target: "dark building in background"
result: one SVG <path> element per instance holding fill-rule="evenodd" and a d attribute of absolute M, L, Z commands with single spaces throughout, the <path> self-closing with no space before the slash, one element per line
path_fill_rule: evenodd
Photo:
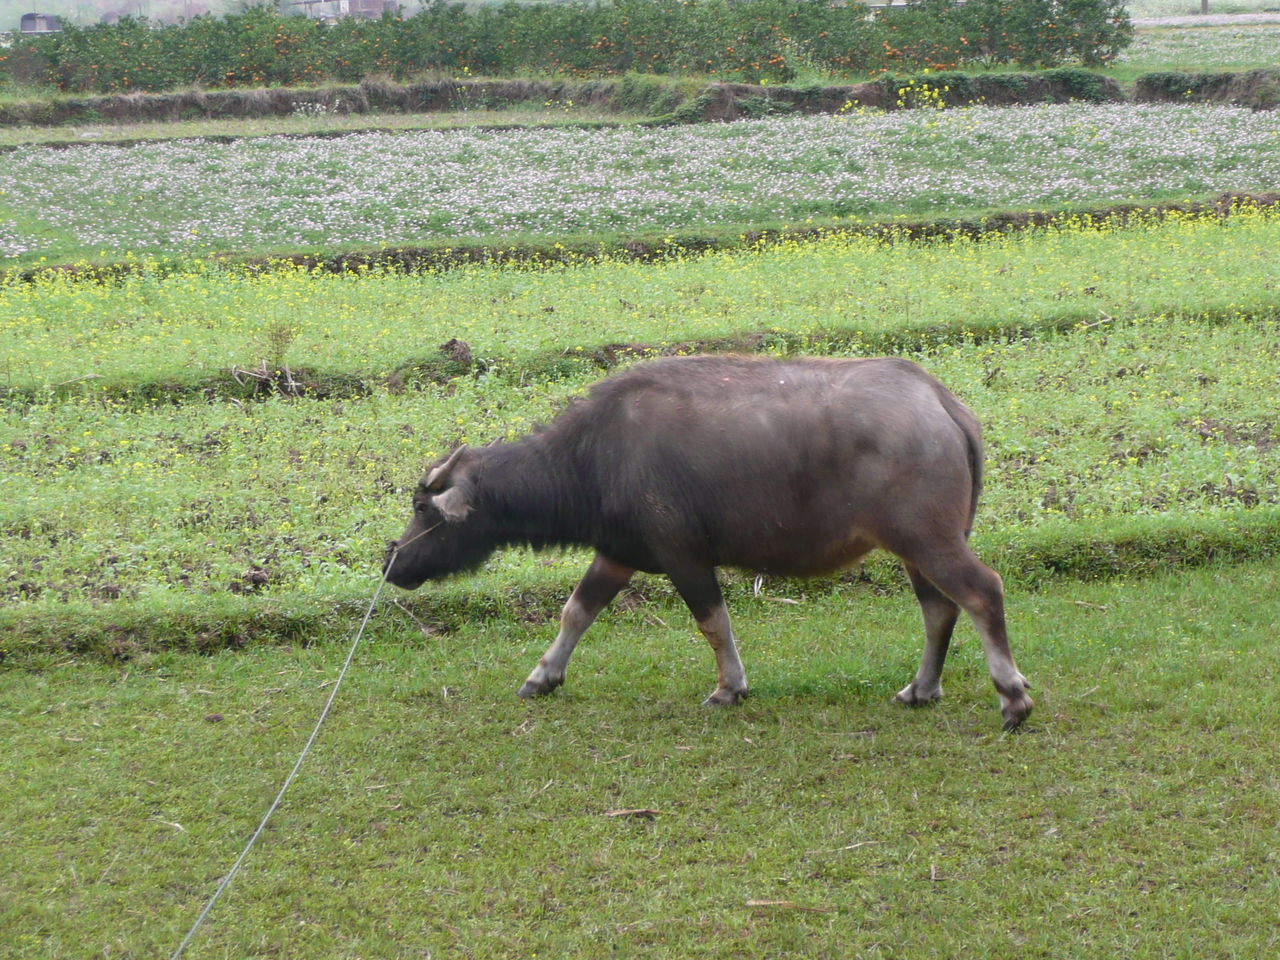
<path fill-rule="evenodd" d="M 19 32 L 24 35 L 53 33 L 61 31 L 61 27 L 59 17 L 55 15 L 32 12 L 23 15 L 21 18 Z"/>

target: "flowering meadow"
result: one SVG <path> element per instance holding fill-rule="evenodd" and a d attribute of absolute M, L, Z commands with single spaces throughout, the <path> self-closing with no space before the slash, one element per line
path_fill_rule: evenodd
<path fill-rule="evenodd" d="M 1200 12 L 1200 5 L 1193 0 L 1127 0 L 1126 8 L 1131 18 L 1164 18 L 1192 16 Z M 1233 13 L 1256 13 L 1267 12 L 1273 5 L 1273 0 L 1212 0 L 1210 7 L 1210 14 Z"/>
<path fill-rule="evenodd" d="M 7 154 L 0 170 L 0 265 L 116 258 L 125 250 L 140 255 L 376 246 L 461 239 L 675 231 L 693 225 L 799 222 L 816 218 L 942 215 L 1001 207 L 1053 207 L 1210 194 L 1222 190 L 1266 190 L 1280 182 L 1280 114 L 1227 107 L 1074 104 L 1009 109 L 981 107 L 783 118 L 665 128 L 470 130 L 358 134 L 338 139 L 263 138 L 229 143 L 174 141 L 127 147 L 95 145 L 71 149 L 20 147 Z"/>

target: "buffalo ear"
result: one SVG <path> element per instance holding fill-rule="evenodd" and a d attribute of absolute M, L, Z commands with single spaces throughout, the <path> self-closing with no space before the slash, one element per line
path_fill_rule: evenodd
<path fill-rule="evenodd" d="M 465 482 L 459 484 L 432 498 L 432 503 L 441 513 L 446 521 L 451 523 L 463 520 L 468 516 L 472 509 L 471 498 L 471 485 Z"/>
<path fill-rule="evenodd" d="M 442 490 L 446 487 L 450 474 L 460 457 L 467 449 L 465 444 L 458 447 L 442 464 L 430 471 L 424 482 L 426 490 L 434 492 Z"/>

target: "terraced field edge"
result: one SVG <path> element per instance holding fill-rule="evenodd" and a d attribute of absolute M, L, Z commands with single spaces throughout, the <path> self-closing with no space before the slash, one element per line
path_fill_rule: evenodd
<path fill-rule="evenodd" d="M 284 268 L 298 268 L 327 273 L 375 270 L 410 273 L 471 265 L 574 265 L 608 258 L 652 262 L 708 252 L 766 248 L 773 244 L 818 241 L 837 235 L 869 236 L 888 243 L 981 238 L 1029 230 L 1052 228 L 1067 223 L 1081 229 L 1153 224 L 1173 215 L 1230 217 L 1242 211 L 1254 212 L 1280 207 L 1280 191 L 1253 192 L 1229 191 L 1210 197 L 1151 203 L 1114 203 L 1031 210 L 995 210 L 965 218 L 943 217 L 868 221 L 842 217 L 796 224 L 731 224 L 695 229 L 690 228 L 615 237 L 587 233 L 528 239 L 510 237 L 466 242 L 451 241 L 361 249 L 280 251 L 267 256 L 216 254 L 205 259 L 226 268 L 263 272 Z M 54 274 L 96 283 L 146 271 L 160 276 L 182 271 L 189 260 L 183 257 L 157 257 L 112 262 L 49 264 L 18 270 L 0 270 L 0 282 L 34 282 Z"/>
<path fill-rule="evenodd" d="M 173 595 L 158 605 L 156 598 L 105 603 L 51 600 L 0 609 L 0 665 L 36 669 L 62 657 L 87 655 L 118 661 L 175 650 L 209 653 L 259 644 L 331 642 L 348 636 L 375 585 L 375 563 L 370 559 L 370 578 L 338 596 L 308 597 L 287 593 Z M 1174 568 L 1193 568 L 1215 563 L 1239 563 L 1280 556 L 1280 507 L 1272 505 L 1177 521 L 1165 517 L 1127 518 L 1103 524 L 1052 523 L 1038 529 L 978 531 L 974 550 L 1015 589 L 1048 590 L 1060 578 L 1091 581 L 1156 575 Z M 486 576 L 448 581 L 412 595 L 384 598 L 382 613 L 403 619 L 405 636 L 419 642 L 482 619 L 528 623 L 532 631 L 548 635 L 574 579 L 530 567 L 519 585 Z M 858 588 L 879 592 L 909 589 L 905 577 L 890 556 L 877 554 L 863 567 L 827 579 L 768 582 L 769 595 L 795 597 Z M 626 606 L 678 607 L 679 600 L 661 577 L 646 578 L 619 602 Z M 730 604 L 754 595 L 752 578 L 730 572 L 724 576 Z"/>
<path fill-rule="evenodd" d="M 116 123 L 290 116 L 303 110 L 326 115 L 414 113 L 493 109 L 554 102 L 649 117 L 649 124 L 718 121 L 780 113 L 832 113 L 857 107 L 891 110 L 917 106 L 1016 105 L 1070 101 L 1155 103 L 1160 102 L 1222 103 L 1268 110 L 1280 105 L 1280 69 L 1264 68 L 1241 72 L 1159 72 L 1140 76 L 1129 93 L 1109 76 L 1075 67 L 1027 73 L 974 74 L 949 72 L 883 77 L 855 84 L 762 85 L 721 82 L 705 84 L 640 75 L 597 81 L 433 79 L 413 84 L 371 79 L 358 84 L 214 91 L 198 89 L 162 94 L 123 94 L 100 96 L 64 96 L 0 103 L 0 125 L 53 126 L 84 123 Z M 927 102 L 899 92 L 932 90 Z"/>

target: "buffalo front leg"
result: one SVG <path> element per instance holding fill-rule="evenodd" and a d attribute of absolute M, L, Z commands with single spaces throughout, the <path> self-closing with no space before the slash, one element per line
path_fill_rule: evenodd
<path fill-rule="evenodd" d="M 517 695 L 523 698 L 549 693 L 563 683 L 568 662 L 579 640 L 598 615 L 629 581 L 635 570 L 616 563 L 598 553 L 586 573 L 577 585 L 562 610 L 559 631 L 556 638 L 519 690 Z"/>
<path fill-rule="evenodd" d="M 738 653 L 727 608 L 713 568 L 668 574 L 690 610 L 701 633 L 712 648 L 715 655 L 717 668 L 717 686 L 704 702 L 703 706 L 726 706 L 739 704 L 749 694 L 744 668 Z"/>
<path fill-rule="evenodd" d="M 958 605 L 945 595 L 912 564 L 904 561 L 904 566 L 910 578 L 923 615 L 926 638 L 920 665 L 913 681 L 896 694 L 895 700 L 911 706 L 919 706 L 936 700 L 942 697 L 941 675 L 959 610 Z"/>

